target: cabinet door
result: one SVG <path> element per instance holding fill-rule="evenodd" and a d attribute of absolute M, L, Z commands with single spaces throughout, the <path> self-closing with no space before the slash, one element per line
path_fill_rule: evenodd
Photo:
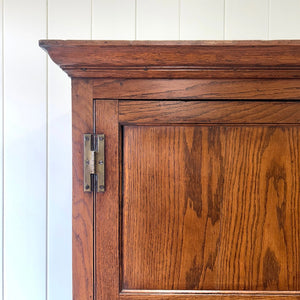
<path fill-rule="evenodd" d="M 300 299 L 300 207 L 299 203 L 300 179 L 300 102 L 192 101 L 113 101 L 96 100 L 96 132 L 106 133 L 106 193 L 96 195 L 95 236 L 95 287 L 96 299 L 241 299 Z"/>

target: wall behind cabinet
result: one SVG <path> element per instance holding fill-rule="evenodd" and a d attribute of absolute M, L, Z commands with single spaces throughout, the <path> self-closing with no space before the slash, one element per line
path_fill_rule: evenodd
<path fill-rule="evenodd" d="M 38 47 L 38 40 L 47 38 L 56 39 L 176 39 L 187 40 L 218 39 L 300 39 L 300 0 L 104 0 L 0 0 L 0 57 L 0 142 L 0 226 L 0 300 L 72 300 L 71 231 L 71 90 L 70 80 Z"/>

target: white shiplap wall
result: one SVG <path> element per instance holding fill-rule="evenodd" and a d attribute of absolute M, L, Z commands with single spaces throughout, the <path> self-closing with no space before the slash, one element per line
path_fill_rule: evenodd
<path fill-rule="evenodd" d="M 0 61 L 0 139 L 1 143 L 0 152 L 0 223 L 3 227 L 0 231 L 0 271 L 0 300 L 72 300 L 71 265 L 71 90 L 70 80 L 38 47 L 38 40 L 47 38 L 56 39 L 191 39 L 300 39 L 300 0 L 112 0 L 0 0 L 0 51 L 2 59 Z"/>
<path fill-rule="evenodd" d="M 14 0 L 4 1 L 3 19 L 3 52 L 4 57 L 3 66 L 4 135 L 4 205 L 3 228 L 4 239 L 3 250 L 4 260 L 3 269 L 4 291 L 4 299 L 44 299 L 46 286 L 46 166 L 46 89 L 47 85 L 46 76 L 46 56 L 37 48 L 37 39 L 46 36 L 46 25 L 45 20 L 46 2 L 38 0 L 30 0 L 24 1 Z"/>

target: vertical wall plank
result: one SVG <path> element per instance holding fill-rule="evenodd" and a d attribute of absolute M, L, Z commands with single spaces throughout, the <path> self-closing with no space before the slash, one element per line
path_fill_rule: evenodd
<path fill-rule="evenodd" d="M 104 39 L 135 40 L 135 0 L 93 0 L 92 22 L 92 39 Z"/>
<path fill-rule="evenodd" d="M 268 0 L 226 0 L 225 5 L 225 39 L 268 39 Z"/>
<path fill-rule="evenodd" d="M 270 0 L 270 32 L 269 39 L 300 39 L 300 0 L 287 0 L 283 1 L 279 0 Z"/>
<path fill-rule="evenodd" d="M 224 25 L 224 0 L 181 0 L 180 13 L 180 39 L 185 40 L 209 40 L 213 39 L 218 40 L 223 39 Z"/>
<path fill-rule="evenodd" d="M 49 60 L 48 69 L 48 300 L 64 299 L 68 300 L 72 300 L 72 176 L 72 152 L 71 139 L 72 135 L 71 124 L 71 81 L 67 76 L 59 67 Z M 48 0 L 48 39 L 91 39 L 91 0 Z"/>
<path fill-rule="evenodd" d="M 49 38 L 62 39 L 91 39 L 91 0 L 48 0 L 48 30 Z"/>
<path fill-rule="evenodd" d="M 45 122 L 46 110 L 46 56 L 38 46 L 38 39 L 46 37 L 46 1 L 34 0 L 4 0 L 4 138 L 4 172 L 5 176 L 4 187 L 4 261 L 4 300 L 22 299 L 41 300 L 46 299 L 46 228 L 45 224 L 46 200 L 46 126 Z"/>
<path fill-rule="evenodd" d="M 137 39 L 148 40 L 175 40 L 179 39 L 179 0 L 137 0 L 136 14 L 137 12 L 136 35 Z"/>

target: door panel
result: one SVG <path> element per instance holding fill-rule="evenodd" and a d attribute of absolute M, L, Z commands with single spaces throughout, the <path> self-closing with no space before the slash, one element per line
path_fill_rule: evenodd
<path fill-rule="evenodd" d="M 299 131 L 297 126 L 187 126 L 125 126 L 123 132 L 124 143 L 123 154 L 123 178 L 124 182 L 123 199 L 123 261 L 124 271 L 123 289 L 162 290 L 298 290 L 300 281 L 299 238 L 300 233 L 299 220 Z"/>
<path fill-rule="evenodd" d="M 104 194 L 97 194 L 95 222 L 95 271 L 97 299 L 212 299 L 216 297 L 220 299 L 300 299 L 300 211 L 299 202 L 300 180 L 300 133 L 299 129 L 300 111 L 300 102 L 260 102 L 249 103 L 210 101 L 193 101 L 189 111 L 187 101 L 148 101 L 145 108 L 142 101 L 116 101 L 98 100 L 96 107 L 96 133 L 106 133 L 106 155 L 107 189 Z M 259 107 L 264 109 L 259 116 Z"/>
<path fill-rule="evenodd" d="M 214 160 L 216 149 L 208 149 L 207 138 L 208 130 L 196 127 L 186 127 L 172 126 L 168 127 L 142 126 L 137 127 L 127 126 L 124 129 L 124 183 L 123 234 L 124 242 L 123 246 L 124 254 L 124 288 L 133 289 L 217 289 L 217 256 L 219 245 L 220 223 L 219 216 L 220 212 L 219 199 L 213 203 L 212 194 L 217 194 L 220 163 L 212 163 L 209 167 L 209 160 Z M 208 167 L 211 175 L 211 190 L 208 191 L 207 176 Z M 202 160 L 205 156 L 207 161 Z"/>
<path fill-rule="evenodd" d="M 298 127 L 259 127 L 230 128 L 224 139 L 225 154 L 224 185 L 221 218 L 220 268 L 219 289 L 261 290 L 298 290 L 300 281 L 300 246 L 299 240 L 300 234 L 299 186 L 300 171 L 300 150 L 299 146 L 300 134 Z"/>
<path fill-rule="evenodd" d="M 93 230 L 94 238 L 94 278 L 95 282 L 94 289 L 94 300 L 100 300 L 105 299 L 110 300 L 119 299 L 119 280 L 120 276 L 119 249 L 119 192 L 119 137 L 118 114 L 118 102 L 113 100 L 95 101 L 95 118 L 96 132 L 105 134 L 105 193 L 94 193 L 94 226 Z"/>

